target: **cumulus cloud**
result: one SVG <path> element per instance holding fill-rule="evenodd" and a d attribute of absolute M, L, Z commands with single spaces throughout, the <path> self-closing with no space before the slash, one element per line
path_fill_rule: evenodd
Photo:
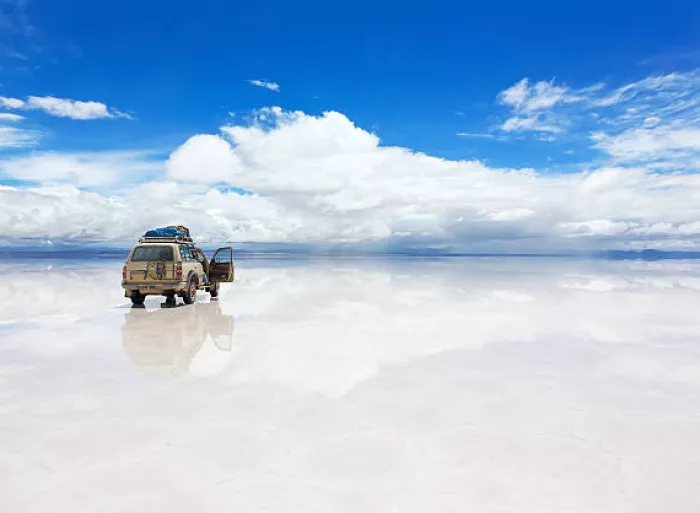
<path fill-rule="evenodd" d="M 268 89 L 272 91 L 279 92 L 280 90 L 280 86 L 278 83 L 266 81 L 258 80 L 249 80 L 249 83 L 255 86 Z"/>
<path fill-rule="evenodd" d="M 230 183 L 235 179 L 236 171 L 243 166 L 239 156 L 234 153 L 229 143 L 219 136 L 215 135 L 202 134 L 193 136 L 181 146 L 174 151 L 166 163 L 167 174 L 170 179 L 183 182 L 222 183 Z"/>
<path fill-rule="evenodd" d="M 84 191 L 72 185 L 0 188 L 0 238 L 34 237 L 131 241 L 147 227 L 175 222 L 187 223 L 203 241 L 307 243 L 350 243 L 381 250 L 428 246 L 471 251 L 547 251 L 649 246 L 700 247 L 700 176 L 693 174 L 659 174 L 641 167 L 608 167 L 563 175 L 540 174 L 531 169 L 491 168 L 478 161 L 457 161 L 438 158 L 399 147 L 382 145 L 376 135 L 361 128 L 339 112 L 328 112 L 318 116 L 272 108 L 259 110 L 251 124 L 223 126 L 220 135 L 195 135 L 172 153 L 160 174 L 142 184 L 108 194 Z M 16 165 L 10 174 L 25 179 L 90 183 L 88 170 L 75 171 L 46 160 L 39 165 Z M 244 196 L 235 192 L 241 189 L 253 192 Z"/>
<path fill-rule="evenodd" d="M 8 109 L 19 110 L 37 110 L 42 111 L 52 116 L 69 118 L 79 120 L 87 120 L 103 118 L 132 118 L 129 114 L 123 113 L 100 102 L 92 101 L 84 101 L 48 96 L 42 97 L 34 96 L 30 96 L 25 100 L 16 98 L 0 97 L 0 106 Z"/>

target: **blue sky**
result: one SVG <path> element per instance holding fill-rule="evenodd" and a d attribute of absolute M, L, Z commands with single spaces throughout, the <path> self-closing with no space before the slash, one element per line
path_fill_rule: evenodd
<path fill-rule="evenodd" d="M 581 87 L 603 80 L 618 84 L 700 63 L 700 6 L 694 2 L 658 3 L 654 6 L 628 2 L 588 2 L 584 10 L 550 2 L 539 6 L 521 2 L 487 3 L 449 2 L 398 9 L 394 2 L 356 2 L 350 9 L 327 2 L 198 2 L 114 2 L 29 0 L 24 7 L 5 7 L 5 11 L 24 10 L 15 32 L 3 29 L 2 91 L 9 96 L 50 95 L 63 98 L 94 99 L 134 114 L 137 122 L 78 124 L 51 119 L 35 119 L 50 130 L 47 146 L 73 149 L 161 145 L 168 150 L 194 132 L 215 130 L 231 111 L 243 113 L 270 103 L 311 113 L 338 109 L 362 127 L 375 128 L 384 142 L 452 158 L 486 157 L 496 165 L 538 165 L 545 152 L 519 143 L 511 146 L 455 139 L 455 132 L 484 130 L 499 112 L 495 100 L 499 91 L 525 77 L 541 80 L 555 79 Z M 248 79 L 270 80 L 282 85 L 279 95 L 249 86 Z"/>
<path fill-rule="evenodd" d="M 267 199 L 284 194 L 283 204 L 265 207 L 287 211 L 298 190 L 293 183 L 271 185 L 271 165 L 249 165 L 257 159 L 246 141 L 258 132 L 231 135 L 224 127 L 263 128 L 273 151 L 283 156 L 286 147 L 272 145 L 307 119 L 322 120 L 325 112 L 339 113 L 337 138 L 356 126 L 381 149 L 401 148 L 454 162 L 477 162 L 492 169 L 534 170 L 537 176 L 574 174 L 627 166 L 635 169 L 623 175 L 626 183 L 639 167 L 655 172 L 693 172 L 700 143 L 696 144 L 700 56 L 700 6 L 696 1 L 646 4 L 627 2 L 589 2 L 582 6 L 512 2 L 472 5 L 463 1 L 408 5 L 377 1 L 339 5 L 327 2 L 278 3 L 89 1 L 0 0 L 0 97 L 7 99 L 0 110 L 0 184 L 22 190 L 67 186 L 100 195 L 100 201 L 132 200 L 137 186 L 160 180 L 192 182 L 181 162 L 162 168 L 191 136 L 211 135 L 222 157 L 210 148 L 187 162 L 195 169 L 231 165 L 187 195 L 243 188 Z M 316 227 L 313 231 L 341 241 L 383 240 L 398 236 L 442 241 L 447 230 L 439 193 L 426 205 L 400 212 L 384 212 L 394 198 L 379 194 L 367 216 L 386 216 L 382 227 L 370 227 L 353 238 L 346 228 Z M 684 225 L 698 221 L 688 211 L 673 220 L 637 213 L 630 221 L 605 209 L 566 216 L 564 223 L 633 223 Z M 262 236 L 269 218 L 247 219 L 248 229 L 229 225 L 219 236 L 284 241 L 308 241 L 294 226 L 279 227 Z M 67 234 L 38 226 L 33 230 L 6 230 L 3 237 L 112 237 L 101 228 Z M 371 196 L 378 191 L 351 184 L 339 173 L 329 197 Z M 437 225 L 403 229 L 397 224 L 406 215 L 441 217 Z M 489 209 L 481 205 L 469 233 L 482 233 Z M 553 233 L 539 226 L 517 231 L 519 241 Z M 318 211 L 301 215 L 300 224 L 329 211 L 315 189 L 306 192 L 325 205 Z M 334 161 L 365 146 L 349 149 L 334 140 L 330 147 L 343 151 L 324 155 Z M 311 142 L 300 173 L 310 170 L 315 144 Z M 499 211 L 518 209 L 495 191 Z M 358 207 L 354 199 L 340 208 L 333 202 L 333 216 Z M 639 150 L 651 136 L 660 150 L 655 154 Z M 410 183 L 417 173 L 409 165 L 399 181 Z M 320 134 L 310 121 L 303 138 Z M 496 240 L 503 240 L 503 224 L 495 225 Z M 320 184 L 325 178 L 311 173 L 306 179 Z M 459 243 L 464 235 L 450 234 L 449 243 Z M 237 165 L 228 161 L 229 146 L 234 150 Z M 200 200 L 176 198 L 190 205 Z M 686 183 L 682 192 L 695 197 Z M 555 210 L 536 214 L 551 218 Z M 8 212 L 7 223 L 19 222 Z M 347 163 L 348 174 L 359 165 Z M 442 185 L 450 181 L 433 175 Z"/>

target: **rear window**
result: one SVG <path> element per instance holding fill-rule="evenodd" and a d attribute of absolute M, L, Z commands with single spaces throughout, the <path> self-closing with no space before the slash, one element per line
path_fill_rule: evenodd
<path fill-rule="evenodd" d="M 151 245 L 145 246 L 146 245 L 136 247 L 132 255 L 131 260 L 132 262 L 151 261 L 173 261 L 174 257 L 173 248 L 170 246 L 165 246 Z"/>

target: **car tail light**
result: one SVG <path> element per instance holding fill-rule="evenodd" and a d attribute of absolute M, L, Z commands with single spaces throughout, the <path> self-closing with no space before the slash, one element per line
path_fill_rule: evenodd
<path fill-rule="evenodd" d="M 123 281 L 126 281 L 127 277 L 127 268 L 125 264 L 123 267 L 122 273 L 122 277 Z"/>
<path fill-rule="evenodd" d="M 182 280 L 182 264 L 180 263 L 178 263 L 176 269 L 176 275 L 177 279 Z"/>

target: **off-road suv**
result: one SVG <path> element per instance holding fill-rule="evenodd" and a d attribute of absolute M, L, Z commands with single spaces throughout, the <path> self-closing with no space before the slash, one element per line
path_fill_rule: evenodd
<path fill-rule="evenodd" d="M 208 291 L 212 297 L 218 297 L 220 283 L 234 281 L 234 267 L 231 247 L 219 248 L 208 261 L 203 251 L 193 243 L 189 237 L 141 237 L 138 244 L 133 247 L 123 268 L 122 277 L 122 286 L 125 291 L 125 297 L 129 297 L 134 305 L 143 305 L 146 295 L 161 295 L 166 297 L 169 303 L 175 303 L 176 296 L 180 296 L 186 304 L 194 303 L 198 290 Z"/>

